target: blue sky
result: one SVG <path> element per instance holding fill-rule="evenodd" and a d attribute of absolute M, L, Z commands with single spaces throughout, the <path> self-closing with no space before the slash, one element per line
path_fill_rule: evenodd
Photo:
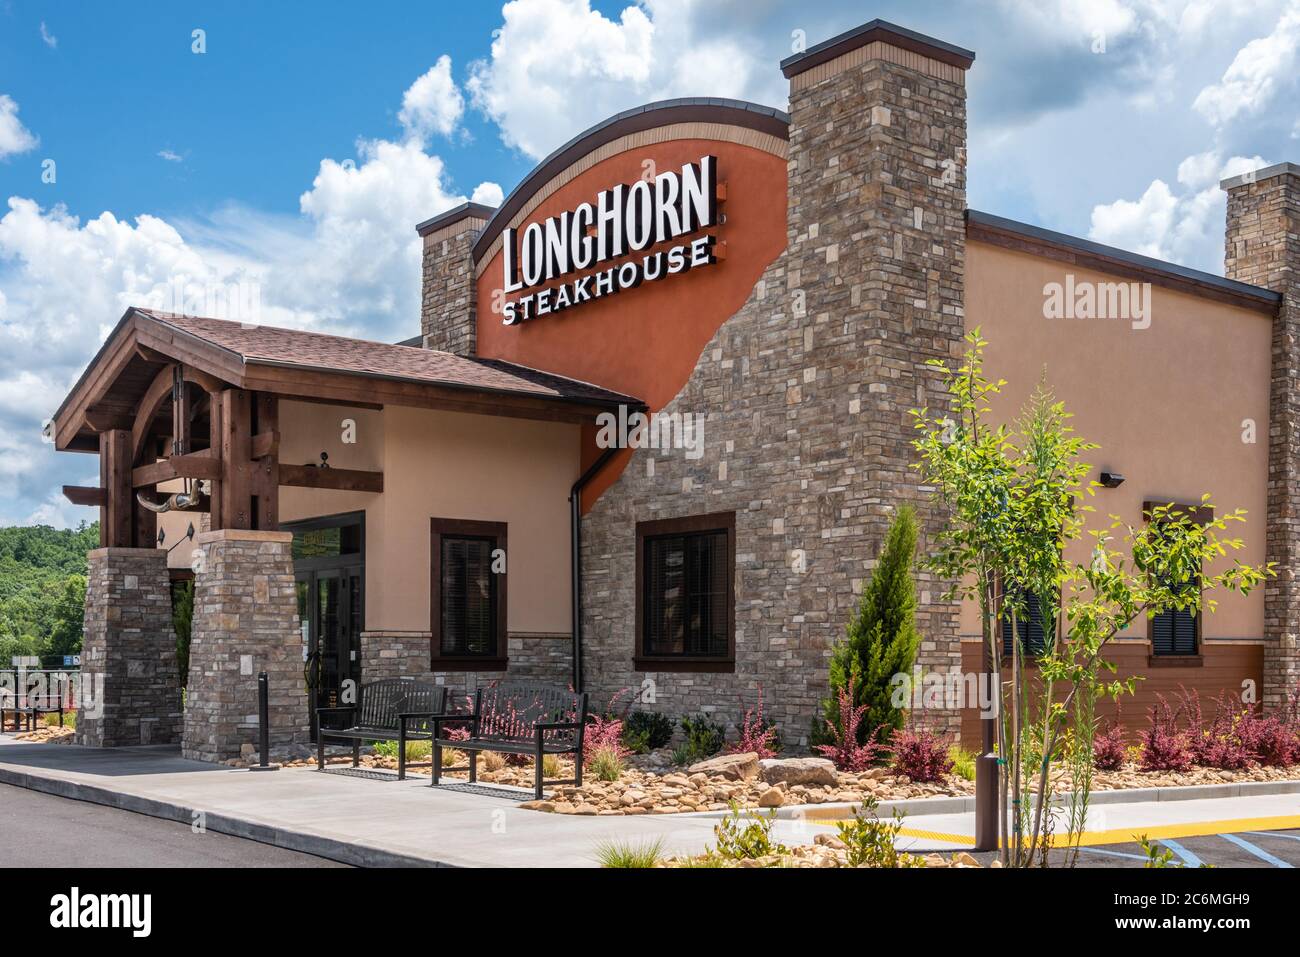
<path fill-rule="evenodd" d="M 669 96 L 721 94 L 785 107 L 786 85 L 776 65 L 802 37 L 811 44 L 878 16 L 977 51 L 970 77 L 969 205 L 1212 271 L 1222 270 L 1222 174 L 1300 157 L 1300 0 L 970 0 L 954 3 L 743 0 L 516 0 L 512 3 L 170 2 L 103 3 L 0 0 L 0 523 L 69 523 L 94 516 L 59 499 L 58 484 L 94 482 L 93 457 L 56 454 L 38 438 L 40 427 L 124 309 L 177 288 L 256 285 L 260 321 L 393 340 L 418 333 L 419 263 L 414 224 L 470 197 L 493 203 L 553 147 L 618 110 Z M 204 53 L 193 52 L 195 30 L 203 30 Z"/>

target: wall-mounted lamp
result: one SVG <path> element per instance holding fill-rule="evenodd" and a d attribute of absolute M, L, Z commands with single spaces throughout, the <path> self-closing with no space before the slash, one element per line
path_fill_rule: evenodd
<path fill-rule="evenodd" d="M 1100 475 L 1100 481 L 1103 486 L 1107 488 L 1116 488 L 1123 484 L 1126 478 L 1122 474 L 1104 471 Z"/>

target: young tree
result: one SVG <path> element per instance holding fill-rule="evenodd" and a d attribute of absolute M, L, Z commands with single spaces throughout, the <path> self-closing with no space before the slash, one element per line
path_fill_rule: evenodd
<path fill-rule="evenodd" d="M 927 565 L 952 584 L 948 597 L 974 600 L 979 609 L 987 660 L 991 662 L 999 708 L 996 731 L 999 777 L 1003 863 L 1027 867 L 1036 857 L 1046 863 L 1053 763 L 1058 760 L 1068 728 L 1074 735 L 1065 757 L 1074 773 L 1067 815 L 1068 836 L 1077 835 L 1086 820 L 1095 707 L 1098 697 L 1131 691 L 1136 679 L 1105 681 L 1101 672 L 1117 670 L 1102 657 L 1108 642 L 1137 619 L 1173 608 L 1194 611 L 1216 605 L 1207 595 L 1220 588 L 1247 593 L 1274 572 L 1235 562 L 1226 570 L 1206 575 L 1203 568 L 1242 546 L 1240 539 L 1218 537 L 1230 521 L 1245 521 L 1242 509 L 1207 520 L 1209 495 L 1194 516 L 1169 505 L 1156 507 L 1135 526 L 1112 514 L 1104 528 L 1085 529 L 1085 515 L 1095 511 L 1083 502 L 1100 485 L 1085 480 L 1090 468 L 1079 456 L 1097 447 L 1074 436 L 1068 414 L 1045 386 L 1040 386 L 1014 428 L 989 425 L 989 400 L 1006 382 L 986 379 L 983 369 L 984 342 L 977 328 L 967 336 L 968 351 L 957 369 L 932 361 L 943 373 L 951 398 L 951 407 L 938 417 L 926 409 L 915 410 L 919 472 L 950 515 Z M 1008 674 L 1003 666 L 1002 625 L 1007 622 L 1014 637 L 1028 612 L 1029 595 L 1037 599 L 1045 642 L 1037 661 L 1037 681 L 1027 676 L 1021 640 L 1012 640 Z M 1070 544 L 1085 537 L 1093 542 L 1088 562 L 1076 562 L 1067 554 Z"/>
<path fill-rule="evenodd" d="M 191 640 L 194 593 L 194 583 L 192 579 L 178 583 L 173 587 L 172 618 L 176 641 L 177 662 L 180 687 L 187 687 L 190 644 Z"/>
<path fill-rule="evenodd" d="M 857 730 L 860 745 L 880 727 L 882 741 L 904 724 L 904 711 L 893 704 L 891 677 L 911 670 L 920 638 L 915 619 L 917 601 L 912 569 L 918 537 L 915 514 L 909 506 L 900 507 L 889 529 L 878 564 L 864 586 L 856 614 L 848 626 L 846 638 L 834 647 L 830 664 L 831 696 L 823 701 L 823 717 L 819 730 L 826 730 L 825 720 L 839 728 L 840 712 L 839 690 L 848 689 L 854 707 L 866 707 Z"/>

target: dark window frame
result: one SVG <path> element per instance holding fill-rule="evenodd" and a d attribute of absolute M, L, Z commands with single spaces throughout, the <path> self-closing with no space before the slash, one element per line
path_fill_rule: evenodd
<path fill-rule="evenodd" d="M 672 672 L 731 673 L 735 671 L 736 596 L 735 591 L 736 563 L 735 512 L 718 512 L 707 514 L 639 522 L 636 527 L 635 608 L 635 646 L 633 652 L 633 669 L 639 672 Z M 668 535 L 686 535 L 709 532 L 726 532 L 727 557 L 726 596 L 725 600 L 727 648 L 725 654 L 716 656 L 652 655 L 646 653 L 645 603 L 646 575 L 646 549 L 648 540 Z"/>
<path fill-rule="evenodd" d="M 1194 621 L 1194 651 L 1190 653 L 1157 652 L 1155 644 L 1156 615 L 1147 616 L 1148 664 L 1152 667 L 1203 667 L 1203 646 L 1205 638 L 1203 630 L 1203 605 L 1199 602 Z M 1153 510 L 1161 506 L 1168 506 L 1170 514 L 1176 512 L 1184 515 L 1192 522 L 1207 523 L 1214 520 L 1214 510 L 1210 506 L 1182 503 L 1175 500 L 1146 500 L 1142 506 L 1144 519 L 1150 521 Z M 1196 588 L 1203 589 L 1203 576 L 1198 574 Z"/>
<path fill-rule="evenodd" d="M 1034 650 L 1029 640 L 1021 640 L 1021 664 L 1036 666 L 1039 659 L 1047 650 L 1049 643 L 1049 637 L 1044 627 L 1042 637 L 1042 649 Z M 1004 664 L 1013 659 L 1013 648 L 1010 643 L 1010 621 L 1001 617 L 1000 612 L 997 621 L 999 640 L 999 646 Z M 1055 647 L 1061 639 L 1063 611 L 1059 592 L 1053 596 L 1056 612 L 1054 627 L 1050 643 Z M 1018 619 L 1016 624 L 1025 628 L 1027 634 L 1033 623 L 1028 624 Z M 1040 612 L 1041 621 L 1046 624 L 1046 616 Z M 1002 584 L 999 584 L 1000 601 L 1005 601 L 1001 597 Z"/>
<path fill-rule="evenodd" d="M 442 653 L 442 554 L 444 537 L 493 538 L 492 548 L 504 550 L 508 557 L 507 523 L 455 519 L 433 518 L 431 522 L 430 627 L 430 666 L 432 671 L 454 672 L 475 671 L 505 671 L 508 665 L 507 588 L 508 571 L 496 576 L 495 645 L 492 653 L 487 655 L 446 655 Z"/>

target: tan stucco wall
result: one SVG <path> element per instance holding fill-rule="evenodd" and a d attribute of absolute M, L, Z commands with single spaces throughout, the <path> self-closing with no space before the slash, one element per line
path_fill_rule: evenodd
<path fill-rule="evenodd" d="M 281 460 L 286 463 L 315 463 L 326 450 L 331 466 L 384 471 L 385 492 L 373 494 L 281 487 L 280 522 L 358 510 L 366 512 L 366 630 L 428 632 L 430 621 L 430 518 L 437 517 L 505 522 L 508 526 L 508 630 L 517 634 L 569 633 L 570 624 L 569 488 L 579 475 L 578 426 L 395 407 L 374 411 L 285 401 L 280 404 Z M 357 421 L 357 444 L 345 446 L 341 440 L 343 418 Z"/>
<path fill-rule="evenodd" d="M 1044 286 L 1074 274 L 1075 281 L 1114 282 L 1119 278 L 980 242 L 967 245 L 966 327 L 980 326 L 987 341 L 986 372 L 1008 382 L 994 404 L 995 422 L 1013 419 L 1045 371 L 1049 383 L 1074 417 L 1071 423 L 1080 436 L 1102 446 L 1086 455 L 1095 480 L 1104 469 L 1127 477 L 1120 488 L 1097 490 L 1088 527 L 1102 527 L 1111 512 L 1136 527 L 1144 500 L 1199 502 L 1202 493 L 1212 493 L 1217 515 L 1238 507 L 1248 510 L 1247 523 L 1229 523 L 1229 535 L 1244 538 L 1246 547 L 1232 555 L 1246 562 L 1263 563 L 1265 538 L 1271 321 L 1267 315 L 1153 286 L 1150 328 L 1139 329 L 1120 319 L 1046 319 L 1043 314 Z M 1204 637 L 1260 638 L 1263 632 L 1263 597 L 1260 591 L 1246 598 L 1224 593 L 1216 613 L 1204 615 Z M 978 615 L 973 607 L 963 608 L 962 634 L 979 634 Z M 1244 419 L 1255 422 L 1255 443 L 1243 443 Z M 1092 542 L 1076 542 L 1075 557 L 1084 560 Z M 1125 636 L 1146 638 L 1145 618 Z"/>

